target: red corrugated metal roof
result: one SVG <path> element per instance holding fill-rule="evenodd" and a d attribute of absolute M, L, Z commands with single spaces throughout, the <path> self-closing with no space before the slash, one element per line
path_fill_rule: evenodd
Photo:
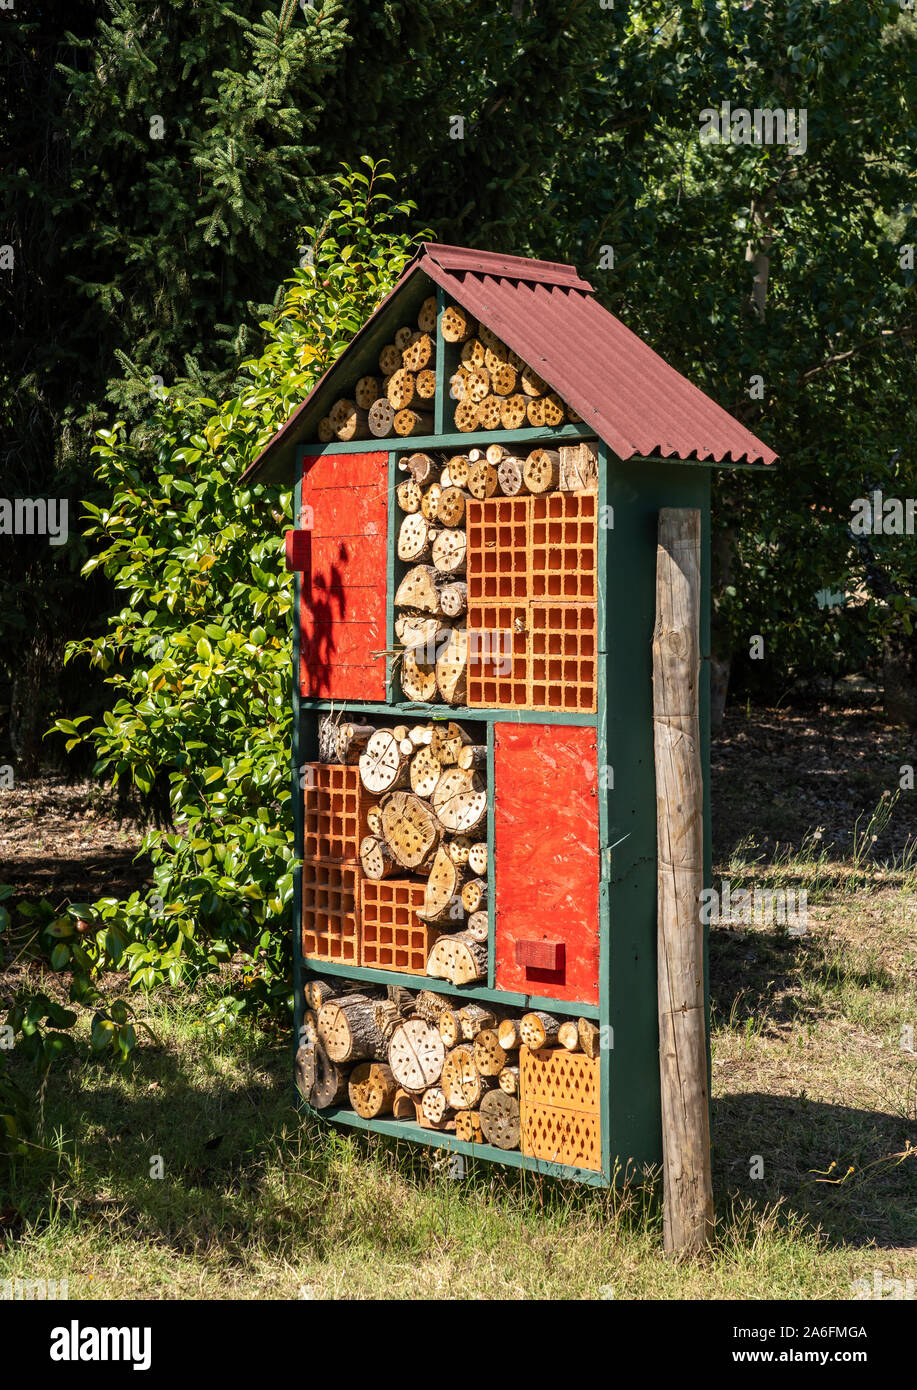
<path fill-rule="evenodd" d="M 591 286 L 571 266 L 425 242 L 384 304 L 390 300 L 410 276 L 421 270 L 516 351 L 595 431 L 621 459 L 651 455 L 725 463 L 774 463 L 777 455 L 598 303 Z M 346 351 L 243 475 L 246 480 L 262 472 L 266 464 L 297 443 L 313 440 L 318 420 L 310 418 L 309 403 L 333 373 L 346 369 Z M 353 341 L 367 330 L 372 317 Z"/>

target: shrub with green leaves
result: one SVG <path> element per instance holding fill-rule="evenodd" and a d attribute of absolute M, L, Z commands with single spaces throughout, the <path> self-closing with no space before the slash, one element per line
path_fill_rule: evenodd
<path fill-rule="evenodd" d="M 72 969 L 71 1000 L 98 1005 L 93 977 L 102 968 L 128 968 L 131 987 L 147 989 L 220 975 L 212 1016 L 220 1024 L 253 1007 L 283 1008 L 290 1002 L 289 935 L 294 860 L 290 798 L 291 582 L 282 562 L 281 527 L 291 520 L 291 493 L 275 487 L 240 488 L 239 477 L 396 281 L 415 247 L 404 227 L 413 206 L 389 196 L 391 177 L 364 157 L 365 171 L 348 169 L 336 181 L 339 195 L 320 228 L 306 231 L 313 262 L 295 271 L 275 321 L 263 325 L 269 341 L 261 358 L 245 363 L 238 393 L 224 403 L 166 393 L 151 406 L 150 418 L 131 433 L 119 422 L 97 435 L 97 475 L 111 501 L 88 508 L 97 551 L 85 571 L 101 566 L 117 587 L 124 603 L 100 637 L 71 644 L 67 660 L 87 659 L 102 669 L 117 698 L 99 726 L 87 730 L 87 717 L 56 721 L 69 747 L 89 737 L 97 752 L 96 773 L 137 788 L 150 805 L 163 807 L 163 823 L 147 831 L 143 848 L 153 861 L 153 889 L 120 902 L 110 897 L 51 918 L 41 928 L 53 968 Z M 137 1040 L 127 1006 L 119 1001 L 93 1020 L 93 1045 L 127 1057 Z M 28 1004 L 12 1022 L 22 1028 Z"/>

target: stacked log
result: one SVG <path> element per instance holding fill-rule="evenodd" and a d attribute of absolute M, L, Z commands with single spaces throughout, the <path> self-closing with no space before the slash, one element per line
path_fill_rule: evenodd
<path fill-rule="evenodd" d="M 343 397 L 336 401 L 319 425 L 319 440 L 327 444 L 335 438 L 345 441 L 397 436 L 428 435 L 433 433 L 432 407 L 436 381 L 436 298 L 430 295 L 422 305 L 415 325 L 403 325 L 395 333 L 392 341 L 384 345 L 379 354 L 376 371 L 361 376 L 354 385 L 352 397 Z M 458 332 L 459 320 L 463 311 L 449 315 L 449 331 Z"/>
<path fill-rule="evenodd" d="M 493 1007 L 421 990 L 415 994 L 399 985 L 383 996 L 347 981 L 322 979 L 305 985 L 306 999 L 319 1007 L 315 1034 L 303 1043 L 296 1055 L 296 1079 L 302 1093 L 316 1109 L 348 1102 L 357 1114 L 368 1120 L 386 1116 L 413 1121 L 424 1128 L 447 1132 L 467 1143 L 482 1143 L 507 1150 L 520 1148 L 519 1047 L 524 1045 L 590 1052 L 599 1035 L 596 1024 L 586 1018 L 560 1020 L 541 1010 L 498 1013 Z"/>

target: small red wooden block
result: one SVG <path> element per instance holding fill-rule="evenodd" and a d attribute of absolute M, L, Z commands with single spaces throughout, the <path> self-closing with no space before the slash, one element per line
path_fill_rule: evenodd
<path fill-rule="evenodd" d="M 285 557 L 287 570 L 293 572 L 302 572 L 310 568 L 310 546 L 311 534 L 309 530 L 297 529 L 285 532 Z"/>
<path fill-rule="evenodd" d="M 514 943 L 516 964 L 525 968 L 558 971 L 563 970 L 565 957 L 565 945 L 563 941 L 534 940 L 518 939 Z"/>

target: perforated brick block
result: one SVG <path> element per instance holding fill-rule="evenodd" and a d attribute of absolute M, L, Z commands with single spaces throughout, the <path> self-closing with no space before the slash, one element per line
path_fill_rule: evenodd
<path fill-rule="evenodd" d="M 528 591 L 529 497 L 503 498 L 496 497 L 484 500 L 470 499 L 466 508 L 467 534 L 466 577 L 468 600 L 470 604 L 485 600 L 525 600 Z"/>
<path fill-rule="evenodd" d="M 544 1048 L 533 1051 L 523 1045 L 520 1049 L 520 1096 L 532 1103 L 599 1114 L 600 1063 L 598 1058 L 593 1060 L 580 1053 L 573 1053 L 561 1048 Z"/>
<path fill-rule="evenodd" d="M 520 1097 L 521 1149 L 524 1154 L 545 1160 L 597 1171 L 601 1169 L 601 1141 L 599 1103 L 600 1062 L 562 1049 L 543 1049 L 531 1051 L 523 1045 L 520 1049 Z"/>
<path fill-rule="evenodd" d="M 594 1171 L 601 1171 L 601 1150 L 600 1123 L 598 1115 L 535 1104 L 526 1106 L 524 1102 L 520 1108 L 521 1133 L 520 1144 L 523 1155 Z"/>
<path fill-rule="evenodd" d="M 525 604 L 468 604 L 468 648 L 467 701 L 469 708 L 506 706 L 528 708 L 527 616 Z"/>
<path fill-rule="evenodd" d="M 362 882 L 361 966 L 420 975 L 426 974 L 426 964 L 429 952 L 441 933 L 421 921 L 417 914 L 424 901 L 424 885 L 412 880 L 398 879 L 372 880 L 364 878 Z"/>
<path fill-rule="evenodd" d="M 567 603 L 546 604 L 533 602 L 529 606 L 529 623 L 530 707 L 581 713 L 595 712 L 597 699 L 596 608 L 594 604 Z"/>
<path fill-rule="evenodd" d="M 530 576 L 528 592 L 532 599 L 549 598 L 564 602 L 595 601 L 597 589 L 597 496 L 593 493 L 553 493 L 530 498 L 530 531 L 529 554 Z"/>
<path fill-rule="evenodd" d="M 323 861 L 306 858 L 302 868 L 302 953 L 305 958 L 358 965 L 360 960 L 360 883 L 363 877 L 360 865 L 333 861 Z"/>
<path fill-rule="evenodd" d="M 360 779 L 358 767 L 316 762 L 305 765 L 302 776 L 304 781 L 304 855 L 315 860 L 358 861 L 360 842 L 367 835 L 366 813 L 373 800 L 366 792 Z"/>

